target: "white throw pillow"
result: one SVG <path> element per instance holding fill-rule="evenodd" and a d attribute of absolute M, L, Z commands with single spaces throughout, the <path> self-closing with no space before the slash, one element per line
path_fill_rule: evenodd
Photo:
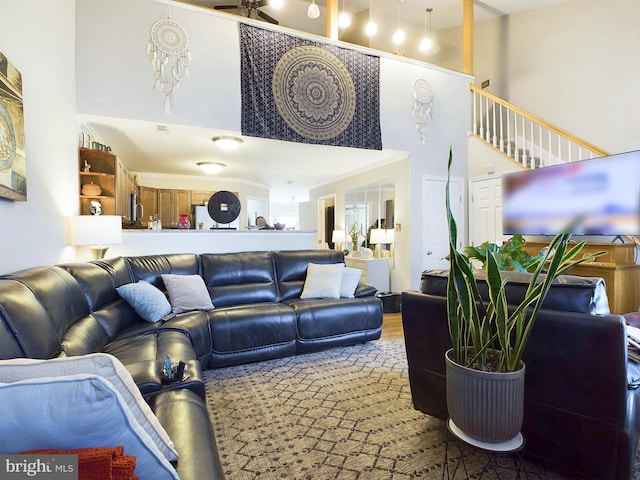
<path fill-rule="evenodd" d="M 362 270 L 350 267 L 345 267 L 342 277 L 340 292 L 340 298 L 354 298 L 357 286 L 362 274 Z"/>
<path fill-rule="evenodd" d="M 178 480 L 178 474 L 136 420 L 121 396 L 109 381 L 97 375 L 80 374 L 60 377 L 47 377 L 0 384 L 0 402 L 6 413 L 0 422 L 0 453 L 4 454 L 43 449 L 70 449 L 112 446 L 124 446 L 124 454 L 136 456 L 135 474 L 142 479 L 167 480 Z"/>
<path fill-rule="evenodd" d="M 214 308 L 210 296 L 203 279 L 198 275 L 186 275 L 165 274 L 161 275 L 167 291 L 171 305 L 173 313 L 179 313 L 194 310 L 210 310 Z"/>
<path fill-rule="evenodd" d="M 147 403 L 143 398 L 131 375 L 117 358 L 103 352 L 79 356 L 58 358 L 47 360 L 40 360 L 20 358 L 0 361 L 0 383 L 12 383 L 33 378 L 65 376 L 76 374 L 93 374 L 98 375 L 110 382 L 123 398 L 132 414 L 140 425 L 154 442 L 163 455 L 170 461 L 177 460 L 178 454 L 169 436 L 156 417 Z"/>
<path fill-rule="evenodd" d="M 343 263 L 329 264 L 319 264 L 309 263 L 307 267 L 306 277 L 302 293 L 300 298 L 304 299 L 315 298 L 340 298 L 342 278 L 345 268 Z"/>

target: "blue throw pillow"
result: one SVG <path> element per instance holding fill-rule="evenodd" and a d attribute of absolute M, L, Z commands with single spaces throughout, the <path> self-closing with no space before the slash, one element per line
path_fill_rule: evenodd
<path fill-rule="evenodd" d="M 172 308 L 164 293 L 149 283 L 141 280 L 140 282 L 126 284 L 116 288 L 117 293 L 135 310 L 137 314 L 145 320 L 152 323 L 156 323 L 171 312 Z"/>

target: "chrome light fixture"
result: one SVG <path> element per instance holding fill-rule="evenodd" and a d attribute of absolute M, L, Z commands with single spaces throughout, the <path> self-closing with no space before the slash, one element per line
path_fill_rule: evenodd
<path fill-rule="evenodd" d="M 212 138 L 212 140 L 217 147 L 226 150 L 234 150 L 238 148 L 243 142 L 241 138 L 229 136 L 217 136 Z"/>
<path fill-rule="evenodd" d="M 425 12 L 425 35 L 421 42 L 419 47 L 421 51 L 425 52 L 431 50 L 433 46 L 432 34 L 431 21 L 431 14 L 434 8 L 427 8 Z M 427 17 L 428 15 L 429 30 L 427 36 Z"/>
<path fill-rule="evenodd" d="M 227 166 L 226 165 L 222 163 L 216 162 L 198 162 L 197 164 L 205 173 L 210 174 L 214 174 L 218 173 L 223 169 Z"/>
<path fill-rule="evenodd" d="M 315 2 L 315 0 L 312 0 L 312 2 L 309 6 L 307 12 L 307 16 L 312 19 L 317 19 L 320 15 L 320 11 L 318 6 Z"/>

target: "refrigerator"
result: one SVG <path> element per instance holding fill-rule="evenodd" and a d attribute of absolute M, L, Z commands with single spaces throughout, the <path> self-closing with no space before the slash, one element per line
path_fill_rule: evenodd
<path fill-rule="evenodd" d="M 193 205 L 192 210 L 194 222 L 193 228 L 197 229 L 199 221 L 203 223 L 203 230 L 208 230 L 213 229 L 214 226 L 221 229 L 239 229 L 239 217 L 229 224 L 220 224 L 214 225 L 214 221 L 209 215 L 207 206 L 199 205 Z"/>

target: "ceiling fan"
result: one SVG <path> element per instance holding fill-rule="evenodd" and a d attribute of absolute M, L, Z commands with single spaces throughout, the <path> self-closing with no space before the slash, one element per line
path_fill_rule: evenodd
<path fill-rule="evenodd" d="M 215 5 L 213 9 L 220 10 L 238 10 L 241 16 L 255 19 L 259 18 L 267 22 L 278 25 L 280 23 L 269 15 L 258 9 L 269 4 L 268 0 L 242 0 L 241 4 L 229 5 Z"/>

